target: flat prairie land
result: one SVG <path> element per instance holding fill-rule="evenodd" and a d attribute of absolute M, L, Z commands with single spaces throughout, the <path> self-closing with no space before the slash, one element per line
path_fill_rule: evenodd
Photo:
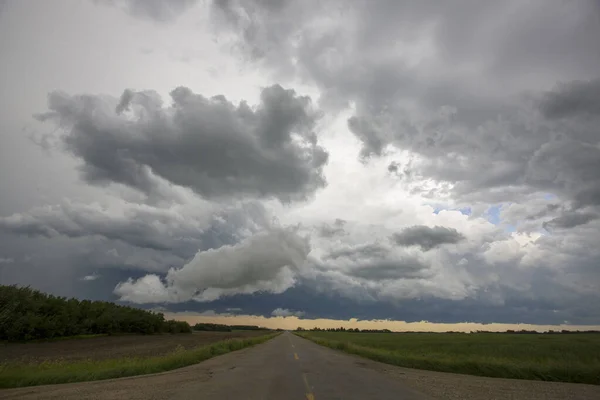
<path fill-rule="evenodd" d="M 3 359 L 0 363 L 0 388 L 6 388 L 100 380 L 168 371 L 198 363 L 213 357 L 265 342 L 278 334 L 270 331 L 236 331 L 232 332 L 206 332 L 174 335 L 120 336 L 112 336 L 53 341 L 42 343 L 4 344 L 0 351 Z"/>
<path fill-rule="evenodd" d="M 302 332 L 302 336 L 326 346 L 379 361 L 404 367 L 496 377 L 584 383 L 600 385 L 600 334 L 525 334 L 483 333 L 464 334 L 456 333 L 361 333 L 339 332 Z"/>
<path fill-rule="evenodd" d="M 66 339 L 54 341 L 27 343 L 0 343 L 0 364 L 10 362 L 40 363 L 59 360 L 69 362 L 85 360 L 101 360 L 128 357 L 140 357 L 161 356 L 172 352 L 179 348 L 188 349 L 213 343 L 224 340 L 238 338 L 248 338 L 266 335 L 267 331 L 235 331 L 231 332 L 195 332 L 191 334 L 132 335 L 114 336 L 102 336 L 98 337 Z"/>

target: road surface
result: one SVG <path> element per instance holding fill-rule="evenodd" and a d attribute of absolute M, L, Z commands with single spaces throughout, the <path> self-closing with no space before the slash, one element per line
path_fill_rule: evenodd
<path fill-rule="evenodd" d="M 241 399 L 248 400 L 287 400 L 364 399 L 425 400 L 430 398 L 417 393 L 391 377 L 369 368 L 359 359 L 315 344 L 307 340 L 286 332 L 263 344 L 214 358 L 193 366 L 158 374 L 110 380 L 72 384 L 41 386 L 0 391 L 0 399 L 90 399 L 99 400 L 132 399 L 156 400 L 163 399 L 183 400 L 200 399 L 229 400 Z"/>

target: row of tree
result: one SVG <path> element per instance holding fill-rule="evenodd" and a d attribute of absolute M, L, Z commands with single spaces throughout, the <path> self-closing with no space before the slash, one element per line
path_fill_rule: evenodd
<path fill-rule="evenodd" d="M 360 333 L 358 332 L 365 333 L 391 333 L 392 331 L 388 329 L 364 329 L 360 330 L 359 328 L 346 328 L 342 327 L 336 328 L 321 328 L 315 327 L 311 329 L 305 329 L 301 327 L 297 327 L 296 331 L 304 331 L 327 332 L 353 332 Z"/>
<path fill-rule="evenodd" d="M 503 334 L 501 333 L 510 334 L 579 334 L 600 333 L 598 330 L 590 330 L 580 331 L 566 330 L 556 331 L 552 330 L 540 332 L 533 330 L 508 330 L 504 332 L 486 331 L 462 332 L 456 332 L 452 331 L 446 332 L 429 332 L 411 331 L 393 332 L 398 334 L 405 333 L 461 333 L 465 334 L 470 333 L 476 333 Z M 334 332 L 379 333 L 391 333 L 390 329 L 370 329 L 346 328 L 342 327 L 336 328 L 329 328 L 325 329 L 316 327 L 311 329 L 305 329 L 299 326 L 296 331 Z"/>
<path fill-rule="evenodd" d="M 211 323 L 198 323 L 194 325 L 193 324 L 192 329 L 196 331 L 211 331 L 230 332 L 232 331 L 231 327 L 227 325 Z"/>
<path fill-rule="evenodd" d="M 236 330 L 267 330 L 267 328 L 253 325 L 229 325 L 210 323 L 196 323 L 192 328 L 193 330 L 200 331 L 217 331 L 230 332 Z"/>
<path fill-rule="evenodd" d="M 539 332 L 534 330 L 508 330 L 504 332 L 477 331 L 474 333 L 496 333 L 519 334 L 579 334 L 600 333 L 600 331 L 596 330 L 586 330 L 582 331 L 578 330 L 552 330 Z"/>
<path fill-rule="evenodd" d="M 165 320 L 164 315 L 135 308 L 118 305 L 110 302 L 69 299 L 43 293 L 28 287 L 6 286 L 0 285 L 0 340 L 19 341 L 91 334 L 113 334 L 130 333 L 143 334 L 166 333 L 191 333 L 191 327 L 187 322 L 170 320 Z"/>

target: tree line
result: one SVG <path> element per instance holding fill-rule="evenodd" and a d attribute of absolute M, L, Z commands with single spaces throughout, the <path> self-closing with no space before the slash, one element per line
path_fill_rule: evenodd
<path fill-rule="evenodd" d="M 211 323 L 196 323 L 192 328 L 193 330 L 200 331 L 215 331 L 230 332 L 236 330 L 268 330 L 268 328 L 252 325 L 230 325 Z"/>
<path fill-rule="evenodd" d="M 191 326 L 185 321 L 165 320 L 163 314 L 115 304 L 110 302 L 100 301 L 81 300 L 50 295 L 27 287 L 8 286 L 0 285 L 0 340 L 19 341 L 94 334 L 118 334 L 127 333 L 144 334 L 167 333 L 191 333 Z"/>
<path fill-rule="evenodd" d="M 360 330 L 359 328 L 346 328 L 342 327 L 336 328 L 321 328 L 315 327 L 311 329 L 305 329 L 301 327 L 297 327 L 296 331 L 304 331 L 327 332 L 344 332 L 367 333 L 392 333 L 392 331 L 388 329 L 364 329 Z"/>
<path fill-rule="evenodd" d="M 342 327 L 336 328 L 321 328 L 315 327 L 311 329 L 306 329 L 299 326 L 296 331 L 330 332 L 342 332 L 365 333 L 398 333 L 396 334 L 408 333 L 412 334 L 417 333 L 422 333 L 426 334 L 437 333 L 441 334 L 445 333 L 464 334 L 472 333 L 483 334 L 581 334 L 600 333 L 598 330 L 586 330 L 582 331 L 578 330 L 562 330 L 558 331 L 552 330 L 539 332 L 534 330 L 508 330 L 503 332 L 491 331 L 482 331 L 482 330 L 467 332 L 454 332 L 456 331 L 440 332 L 414 331 L 406 331 L 394 332 L 388 329 L 370 329 L 346 328 Z"/>

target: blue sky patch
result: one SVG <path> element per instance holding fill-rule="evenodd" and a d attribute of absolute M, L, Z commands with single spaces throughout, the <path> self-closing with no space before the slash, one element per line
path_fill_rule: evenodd
<path fill-rule="evenodd" d="M 488 208 L 484 215 L 488 221 L 497 226 L 500 222 L 500 210 L 502 206 L 502 204 L 498 205 L 495 205 Z"/>

